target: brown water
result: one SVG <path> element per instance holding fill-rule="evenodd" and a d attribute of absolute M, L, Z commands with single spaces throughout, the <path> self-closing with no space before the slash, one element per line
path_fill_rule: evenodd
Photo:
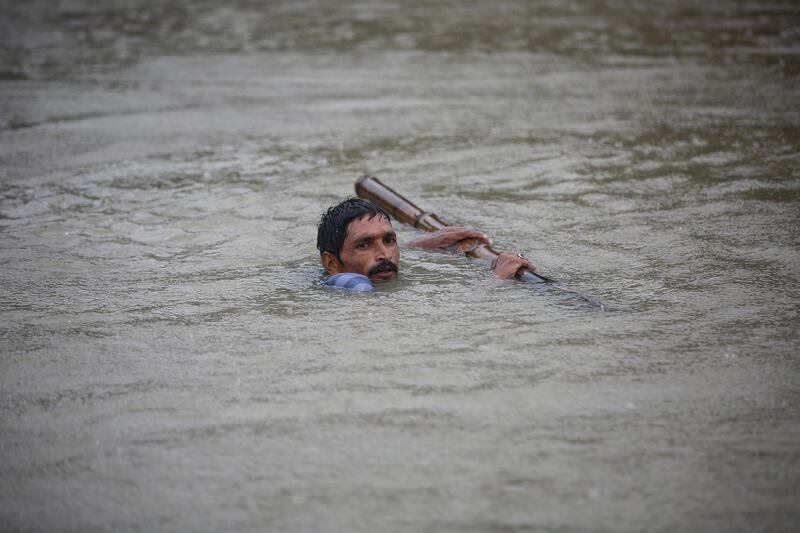
<path fill-rule="evenodd" d="M 351 2 L 142 2 L 5 2 L 0 17 L 0 529 L 11 531 L 796 531 L 800 520 L 800 366 L 798 362 L 800 293 L 800 7 L 790 2 Z M 452 256 L 403 249 L 400 280 L 368 295 L 345 295 L 320 288 L 314 226 L 322 210 L 351 193 L 354 180 L 371 172 L 452 223 L 481 228 L 502 248 L 524 251 L 562 285 L 612 304 L 617 310 L 605 312 L 491 276 L 484 265 Z M 415 230 L 398 225 L 401 242 L 415 237 Z"/>

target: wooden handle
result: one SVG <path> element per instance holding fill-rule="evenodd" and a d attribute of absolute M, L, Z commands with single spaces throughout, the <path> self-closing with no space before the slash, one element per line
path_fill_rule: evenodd
<path fill-rule="evenodd" d="M 383 209 L 400 221 L 424 231 L 432 232 L 449 226 L 434 214 L 425 212 L 395 191 L 382 183 L 377 177 L 365 175 L 357 180 L 355 186 L 356 193 L 359 197 L 369 200 Z"/>

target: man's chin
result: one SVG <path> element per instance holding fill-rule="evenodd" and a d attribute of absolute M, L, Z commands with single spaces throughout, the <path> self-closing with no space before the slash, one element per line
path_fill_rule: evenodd
<path fill-rule="evenodd" d="M 387 271 L 383 272 L 374 273 L 370 278 L 371 281 L 376 282 L 388 281 L 394 279 L 397 275 L 397 271 Z"/>

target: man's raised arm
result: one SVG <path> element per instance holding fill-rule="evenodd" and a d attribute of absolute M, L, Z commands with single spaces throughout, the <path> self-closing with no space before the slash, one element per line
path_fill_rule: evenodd
<path fill-rule="evenodd" d="M 465 239 L 475 239 L 487 245 L 492 246 L 492 241 L 488 236 L 479 231 L 461 227 L 449 226 L 433 232 L 419 237 L 406 244 L 408 247 L 445 251 L 451 246 Z"/>
<path fill-rule="evenodd" d="M 449 226 L 432 233 L 420 236 L 407 244 L 409 247 L 450 252 L 449 248 L 466 239 L 473 239 L 488 246 L 492 246 L 492 240 L 485 234 L 479 231 L 461 227 Z M 523 268 L 533 272 L 535 268 L 532 262 L 520 254 L 509 252 L 503 252 L 492 263 L 491 268 L 498 277 L 505 278 L 513 278 Z"/>

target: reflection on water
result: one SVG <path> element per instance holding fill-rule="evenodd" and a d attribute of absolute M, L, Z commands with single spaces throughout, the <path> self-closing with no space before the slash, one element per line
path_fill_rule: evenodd
<path fill-rule="evenodd" d="M 800 518 L 794 499 L 799 481 L 797 372 L 799 163 L 798 33 L 800 10 L 788 3 L 696 2 L 356 2 L 343 6 L 320 2 L 91 3 L 17 2 L 2 8 L 0 91 L 0 448 L 0 518 L 11 529 L 121 529 L 398 531 L 591 530 L 791 530 Z M 322 210 L 346 196 L 362 173 L 374 174 L 449 222 L 477 227 L 492 235 L 498 248 L 523 250 L 564 286 L 615 304 L 618 312 L 598 313 L 520 284 L 494 279 L 484 265 L 453 256 L 403 249 L 400 281 L 368 295 L 345 295 L 320 288 L 314 226 Z M 401 244 L 415 237 L 415 230 L 398 225 Z"/>

